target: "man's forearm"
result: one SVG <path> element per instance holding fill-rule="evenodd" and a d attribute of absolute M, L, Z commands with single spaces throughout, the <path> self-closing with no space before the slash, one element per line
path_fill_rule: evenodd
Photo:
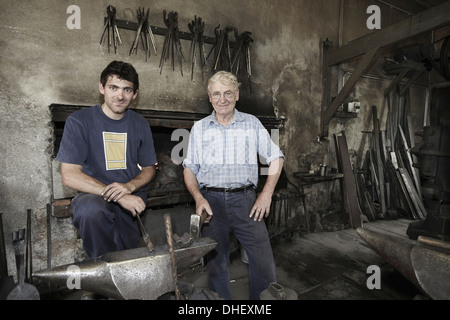
<path fill-rule="evenodd" d="M 208 224 L 213 214 L 213 213 L 209 204 L 207 200 L 203 196 L 200 190 L 199 191 L 198 181 L 194 173 L 190 169 L 186 167 L 183 172 L 185 184 L 188 190 L 194 199 L 196 206 L 196 214 L 202 214 L 203 210 L 207 212 L 208 216 L 204 222 Z"/>
<path fill-rule="evenodd" d="M 200 191 L 198 186 L 198 182 L 195 175 L 189 168 L 185 168 L 183 172 L 185 184 L 188 190 L 196 202 L 202 199 L 203 197 Z"/>
<path fill-rule="evenodd" d="M 281 174 L 281 173 L 283 166 L 283 158 L 279 158 L 277 159 L 272 161 L 269 166 L 268 171 L 268 176 L 262 191 L 264 193 L 268 193 L 272 195 L 275 189 L 277 183 Z"/>
<path fill-rule="evenodd" d="M 91 194 L 102 195 L 102 190 L 106 185 L 98 180 L 86 174 L 81 170 L 81 166 L 72 164 L 61 163 L 61 174 L 64 185 L 68 187 L 77 191 Z"/>
<path fill-rule="evenodd" d="M 61 166 L 61 173 L 64 185 L 80 192 L 88 193 L 103 196 L 104 189 L 107 185 L 96 179 L 82 172 L 82 167 L 78 165 L 62 163 Z M 124 184 L 131 194 L 132 193 L 139 190 L 149 183 L 154 177 L 156 173 L 156 170 L 154 166 L 150 166 L 142 169 L 138 176 Z"/>
<path fill-rule="evenodd" d="M 144 167 L 138 175 L 125 184 L 127 186 L 131 193 L 138 191 L 148 184 L 155 176 L 156 174 L 156 170 L 155 166 L 151 166 L 147 167 Z"/>

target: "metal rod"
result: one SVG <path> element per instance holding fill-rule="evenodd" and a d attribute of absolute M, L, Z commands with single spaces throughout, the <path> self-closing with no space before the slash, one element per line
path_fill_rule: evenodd
<path fill-rule="evenodd" d="M 31 233 L 31 209 L 27 209 L 27 220 L 26 241 L 26 263 L 25 276 L 25 280 L 30 283 L 32 283 L 32 254 Z"/>
<path fill-rule="evenodd" d="M 176 299 L 179 300 L 181 299 L 181 295 L 178 286 L 178 279 L 177 268 L 175 258 L 172 233 L 172 228 L 171 219 L 169 214 L 165 214 L 164 216 L 165 226 L 166 235 L 167 239 L 167 243 L 169 248 L 169 254 L 171 262 L 172 270 L 172 274 L 174 283 Z"/>
<path fill-rule="evenodd" d="M 3 222 L 2 217 L 3 213 L 0 213 L 0 278 L 6 278 L 8 275 L 7 260 L 6 255 L 6 251 L 4 237 L 3 226 Z"/>
<path fill-rule="evenodd" d="M 47 225 L 47 268 L 51 268 L 51 215 L 52 209 L 50 203 L 47 203 L 46 207 L 47 211 L 47 215 L 46 219 Z"/>
<path fill-rule="evenodd" d="M 51 221 L 52 207 L 50 203 L 46 203 L 46 214 L 47 234 L 47 268 L 50 269 L 51 267 L 51 261 L 52 257 L 51 248 Z M 49 298 L 51 298 L 52 291 L 52 287 L 51 282 L 48 282 L 48 286 Z"/>
<path fill-rule="evenodd" d="M 144 241 L 146 245 L 150 252 L 152 252 L 154 249 L 153 243 L 151 241 L 150 237 L 145 228 L 143 224 L 139 214 L 136 215 L 136 216 Z"/>

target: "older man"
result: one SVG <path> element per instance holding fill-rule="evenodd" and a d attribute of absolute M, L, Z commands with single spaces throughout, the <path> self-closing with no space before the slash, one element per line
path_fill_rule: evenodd
<path fill-rule="evenodd" d="M 219 245 L 206 256 L 209 287 L 224 299 L 232 299 L 228 266 L 229 254 L 230 232 L 232 231 L 247 253 L 249 263 L 250 299 L 258 299 L 261 292 L 267 288 L 270 283 L 276 281 L 275 266 L 267 229 L 263 218 L 269 214 L 272 196 L 283 166 L 284 156 L 278 146 L 272 141 L 268 132 L 255 116 L 236 110 L 236 104 L 239 99 L 239 84 L 237 78 L 229 72 L 219 71 L 208 80 L 208 97 L 214 109 L 211 115 L 195 123 L 191 131 L 187 155 L 183 162 L 185 183 L 196 203 L 196 213 L 200 214 L 205 210 L 209 215 L 203 228 L 202 235 L 213 238 Z M 262 156 L 269 165 L 268 177 L 261 193 L 256 197 L 255 189 L 258 183 L 258 155 Z"/>

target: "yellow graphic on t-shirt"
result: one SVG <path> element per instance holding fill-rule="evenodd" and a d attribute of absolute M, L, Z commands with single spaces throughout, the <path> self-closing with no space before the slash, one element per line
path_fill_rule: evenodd
<path fill-rule="evenodd" d="M 105 153 L 106 170 L 113 170 L 126 169 L 126 160 L 127 138 L 127 133 L 117 133 L 103 132 L 104 149 Z"/>

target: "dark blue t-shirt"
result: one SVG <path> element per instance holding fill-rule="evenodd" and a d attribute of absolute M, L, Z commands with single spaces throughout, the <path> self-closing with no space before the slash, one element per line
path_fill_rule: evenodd
<path fill-rule="evenodd" d="M 82 171 L 107 185 L 114 182 L 125 183 L 136 177 L 141 172 L 138 166 L 145 167 L 155 165 L 157 161 L 155 153 L 151 129 L 146 119 L 137 113 L 131 110 L 126 111 L 123 118 L 119 120 L 113 120 L 105 115 L 100 105 L 74 112 L 66 120 L 62 139 L 56 160 L 60 162 L 82 165 Z M 146 200 L 147 196 L 147 186 L 135 194 Z"/>

